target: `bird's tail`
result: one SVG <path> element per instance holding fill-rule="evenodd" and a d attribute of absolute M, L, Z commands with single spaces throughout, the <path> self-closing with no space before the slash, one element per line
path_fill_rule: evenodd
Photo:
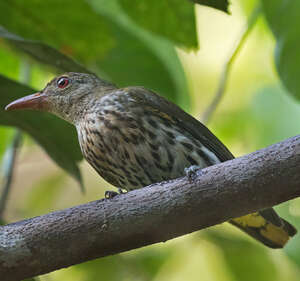
<path fill-rule="evenodd" d="M 288 241 L 290 237 L 294 236 L 298 231 L 290 223 L 278 216 L 276 212 L 272 209 L 266 209 L 261 211 L 230 220 L 229 222 L 242 230 L 251 236 L 265 245 L 271 248 L 283 248 Z"/>

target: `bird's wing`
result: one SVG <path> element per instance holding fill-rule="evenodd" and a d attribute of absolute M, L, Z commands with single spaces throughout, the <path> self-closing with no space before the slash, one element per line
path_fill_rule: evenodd
<path fill-rule="evenodd" d="M 147 108 L 151 107 L 153 111 L 159 112 L 163 114 L 162 116 L 168 117 L 172 119 L 181 128 L 185 130 L 195 138 L 201 141 L 202 144 L 208 149 L 214 152 L 218 159 L 222 162 L 233 159 L 235 157 L 233 155 L 217 137 L 206 127 L 199 121 L 188 114 L 179 107 L 153 92 L 142 87 L 129 87 L 123 89 L 132 98 L 138 102 L 138 104 Z"/>
<path fill-rule="evenodd" d="M 161 97 L 153 92 L 141 87 L 132 87 L 124 89 L 142 108 L 151 108 L 152 112 L 157 114 L 161 117 L 175 122 L 181 129 L 186 131 L 201 142 L 208 149 L 214 152 L 215 155 L 223 162 L 234 158 L 233 154 L 223 145 L 217 137 L 213 134 L 201 123 L 190 115 L 174 104 Z M 291 236 L 295 235 L 297 231 L 292 225 L 281 218 L 279 216 L 272 208 L 270 208 L 238 218 L 230 220 L 230 222 L 266 245 L 273 248 L 282 248 Z"/>

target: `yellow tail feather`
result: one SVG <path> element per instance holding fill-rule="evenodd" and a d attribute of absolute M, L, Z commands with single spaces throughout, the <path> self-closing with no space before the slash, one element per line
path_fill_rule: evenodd
<path fill-rule="evenodd" d="M 295 235 L 297 231 L 292 225 L 283 219 L 278 216 L 273 209 L 268 209 L 261 212 L 257 212 L 237 218 L 228 221 L 232 224 L 236 226 L 257 240 L 261 242 L 265 245 L 272 248 L 282 248 L 288 242 L 289 238 Z"/>

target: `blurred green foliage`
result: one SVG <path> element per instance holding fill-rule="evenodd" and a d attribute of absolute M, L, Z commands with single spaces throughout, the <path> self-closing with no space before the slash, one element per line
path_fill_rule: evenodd
<path fill-rule="evenodd" d="M 85 68 L 68 57 L 57 50 L 42 42 L 25 39 L 19 36 L 8 31 L 4 28 L 0 26 L 0 37 L 3 38 L 13 46 L 25 53 L 29 55 L 41 63 L 47 65 L 57 68 L 58 70 L 65 71 L 90 72 Z"/>
<path fill-rule="evenodd" d="M 156 34 L 171 39 L 175 44 L 195 48 L 198 46 L 196 32 L 194 8 L 188 1 L 174 0 L 167 1 L 155 0 L 151 1 L 127 0 L 121 0 L 120 2 L 125 12 L 136 22 L 142 27 L 151 31 Z M 160 11 L 164 11 L 162 16 Z"/>
<path fill-rule="evenodd" d="M 300 56 L 299 50 L 300 38 L 300 33 L 299 29 L 300 23 L 300 19 L 299 15 L 300 11 L 300 2 L 292 0 L 283 1 L 281 0 L 262 0 L 265 15 L 269 25 L 277 40 L 276 47 L 276 51 L 275 55 L 277 68 L 280 76 L 284 84 L 292 95 L 299 100 L 300 98 L 299 74 Z"/>
<path fill-rule="evenodd" d="M 245 239 L 239 239 L 235 237 L 225 236 L 218 232 L 213 230 L 209 230 L 209 240 L 220 247 L 222 249 L 226 263 L 228 267 L 235 277 L 236 280 L 251 281 L 255 280 L 258 281 L 276 280 L 277 273 L 276 268 L 271 258 L 267 253 L 267 250 L 263 247 L 258 246 L 250 241 Z"/>
<path fill-rule="evenodd" d="M 219 78 L 219 73 L 237 35 L 235 31 L 241 29 L 255 1 L 245 1 L 233 0 L 230 9 L 232 16 L 199 6 L 195 15 L 192 1 L 108 0 L 41 1 L 37 0 L 20 1 L 2 0 L 0 4 L 0 54 L 0 124 L 20 127 L 39 143 L 58 164 L 70 173 L 78 175 L 77 164 L 81 158 L 74 130 L 67 124 L 55 117 L 32 112 L 8 113 L 3 111 L 4 105 L 16 98 L 40 89 L 48 80 L 59 72 L 89 70 L 121 86 L 141 85 L 154 90 L 199 116 L 211 100 Z M 238 156 L 269 145 L 299 133 L 300 107 L 281 86 L 274 70 L 272 53 L 276 44 L 276 66 L 283 83 L 293 96 L 299 97 L 298 60 L 297 46 L 300 23 L 297 15 L 299 6 L 297 1 L 273 1 L 261 0 L 269 27 L 262 21 L 251 35 L 233 66 L 226 93 L 210 125 L 211 129 Z M 299 279 L 300 269 L 300 238 L 296 235 L 284 250 L 269 250 L 231 226 L 222 225 L 164 243 L 105 258 L 95 260 L 54 272 L 40 277 L 41 281 L 71 280 L 76 281 L 105 280 L 176 280 L 226 281 L 255 280 L 274 281 Z M 15 173 L 15 184 L 12 188 L 5 219 L 11 221 L 37 215 L 99 198 L 99 192 L 108 189 L 108 185 L 99 179 L 98 175 L 85 165 L 81 165 L 84 180 L 87 184 L 87 193 L 84 197 L 73 189 L 74 183 L 26 138 Z M 276 207 L 281 215 L 300 229 L 300 200 L 294 200 Z M 24 54 L 31 58 L 32 80 L 26 87 L 17 82 Z M 11 136 L 12 128 L 0 127 L 0 154 L 1 158 Z M 228 12 L 228 2 L 221 0 L 213 1 L 193 0 Z M 200 40 L 200 51 L 195 53 L 196 41 Z M 270 28 L 275 36 L 275 43 Z"/>
<path fill-rule="evenodd" d="M 8 0 L 0 1 L 0 24 L 11 32 L 28 39 L 35 40 L 39 40 L 79 59 L 84 62 L 94 61 L 104 55 L 113 45 L 114 40 L 109 34 L 109 27 L 104 20 L 100 18 L 94 13 L 92 8 L 84 1 L 76 1 L 66 0 L 63 4 L 58 0 L 54 0 L 50 2 L 34 0 L 28 1 Z"/>

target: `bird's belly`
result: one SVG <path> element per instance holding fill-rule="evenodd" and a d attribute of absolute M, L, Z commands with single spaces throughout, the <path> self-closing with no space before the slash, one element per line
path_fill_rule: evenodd
<path fill-rule="evenodd" d="M 98 124 L 96 128 L 91 127 L 79 130 L 78 131 L 79 140 L 83 154 L 86 159 L 105 180 L 118 187 L 128 190 L 139 188 L 154 183 L 176 178 L 184 175 L 184 168 L 194 165 L 205 167 L 219 162 L 215 155 L 208 151 L 199 141 L 184 133 L 175 127 L 166 126 L 162 124 L 157 125 L 155 129 L 148 126 L 143 126 L 143 130 L 136 127 L 109 127 Z"/>

